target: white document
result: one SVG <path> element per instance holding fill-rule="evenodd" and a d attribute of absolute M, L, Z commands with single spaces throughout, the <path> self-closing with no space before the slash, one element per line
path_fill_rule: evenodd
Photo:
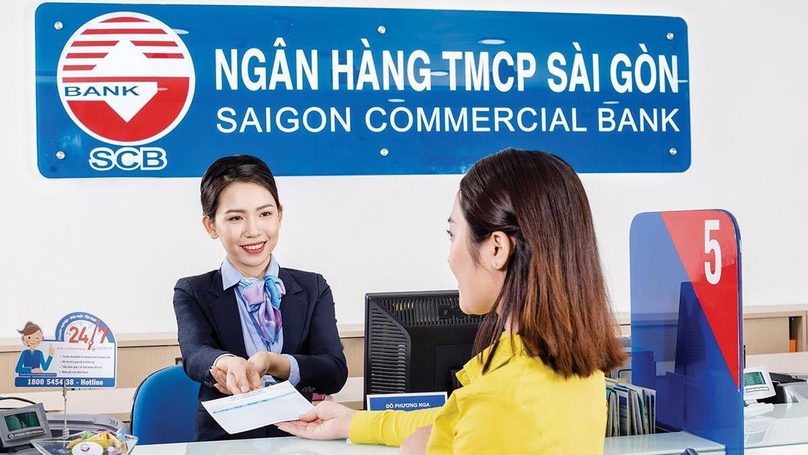
<path fill-rule="evenodd" d="M 230 434 L 238 433 L 280 422 L 297 420 L 299 415 L 312 409 L 313 405 L 304 398 L 288 381 L 243 394 L 230 396 L 208 401 L 204 401 L 201 403 L 221 427 Z"/>

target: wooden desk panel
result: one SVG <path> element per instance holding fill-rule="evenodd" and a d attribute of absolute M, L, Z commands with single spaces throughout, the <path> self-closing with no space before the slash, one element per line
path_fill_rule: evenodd
<path fill-rule="evenodd" d="M 117 387 L 136 387 L 150 374 L 163 368 L 177 364 L 181 357 L 179 345 L 169 346 L 125 347 L 118 349 L 118 356 Z"/>
<path fill-rule="evenodd" d="M 744 342 L 748 354 L 789 353 L 789 339 L 795 339 L 797 352 L 808 351 L 808 305 L 796 304 L 798 305 L 775 305 L 747 306 L 743 307 Z M 623 336 L 631 335 L 630 313 L 623 312 L 616 315 Z"/>
<path fill-rule="evenodd" d="M 348 372 L 349 378 L 356 377 L 360 377 L 364 376 L 364 340 L 363 336 L 358 338 L 345 338 L 341 339 L 348 368 Z"/>
<path fill-rule="evenodd" d="M 749 355 L 779 353 L 785 353 L 789 352 L 789 332 L 790 326 L 788 317 L 781 317 L 779 318 L 766 318 L 744 319 L 743 324 L 743 329 L 744 343 L 746 346 L 746 353 Z"/>
<path fill-rule="evenodd" d="M 131 420 L 130 414 L 136 387 L 121 387 L 123 388 L 86 390 L 68 390 L 67 413 L 94 414 L 102 414 L 110 416 L 128 424 Z M 362 409 L 364 380 L 362 377 L 351 377 L 341 391 L 326 399 L 343 404 L 353 409 Z M 3 394 L 4 397 L 19 397 L 42 403 L 48 412 L 64 412 L 64 402 L 61 390 L 36 391 L 35 392 Z M 12 406 L 24 406 L 28 403 L 9 400 L 5 400 L 3 405 Z"/>
<path fill-rule="evenodd" d="M 744 342 L 747 354 L 789 353 L 789 339 L 796 339 L 796 352 L 806 351 L 806 325 L 808 318 L 808 306 L 802 305 L 779 305 L 775 306 L 758 306 L 744 307 Z"/>
<path fill-rule="evenodd" d="M 808 352 L 796 352 L 794 353 L 781 353 L 769 354 L 751 355 L 747 353 L 746 360 L 746 367 L 766 366 L 769 372 L 799 374 L 808 374 Z"/>
<path fill-rule="evenodd" d="M 150 334 L 122 334 L 116 335 L 118 343 L 118 358 L 117 387 L 121 388 L 136 387 L 151 373 L 165 367 L 176 364 L 181 355 L 175 333 L 152 333 Z M 23 393 L 38 392 L 55 389 L 31 388 L 15 388 L 13 373 L 21 351 L 25 348 L 18 339 L 0 339 L 0 371 L 6 371 L 10 373 L 0 377 L 0 393 Z M 364 375 L 364 330 L 362 324 L 339 325 L 339 331 L 348 364 L 349 376 L 355 377 Z"/>

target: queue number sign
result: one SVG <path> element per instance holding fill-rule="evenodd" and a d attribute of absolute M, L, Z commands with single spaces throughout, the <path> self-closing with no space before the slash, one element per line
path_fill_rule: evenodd
<path fill-rule="evenodd" d="M 22 357 L 33 355 L 42 360 L 37 368 L 24 368 L 19 365 L 15 372 L 15 387 L 58 387 L 81 388 L 102 388 L 115 387 L 117 367 L 117 346 L 112 330 L 102 319 L 85 312 L 74 312 L 63 317 L 57 324 L 54 339 L 42 339 L 40 354 L 30 354 L 23 350 L 20 363 L 24 363 Z"/>
<path fill-rule="evenodd" d="M 679 256 L 682 265 L 693 288 L 737 386 L 741 387 L 737 356 L 740 334 L 738 329 L 740 317 L 738 310 L 738 304 L 740 297 L 740 268 L 739 233 L 736 221 L 729 212 L 722 210 L 697 210 L 678 212 L 661 212 L 662 217 Z"/>
<path fill-rule="evenodd" d="M 720 221 L 716 219 L 712 219 L 704 221 L 704 230 L 705 254 L 714 253 L 714 264 L 711 265 L 710 261 L 704 261 L 705 276 L 708 283 L 715 286 L 720 281 L 721 275 L 721 267 L 722 261 L 720 243 L 711 236 L 712 232 L 720 230 Z"/>
<path fill-rule="evenodd" d="M 632 221 L 630 236 L 632 348 L 632 383 L 657 390 L 656 424 L 667 429 L 686 431 L 724 445 L 727 455 L 743 454 L 744 431 L 743 392 L 740 382 L 743 370 L 742 365 L 741 325 L 742 321 L 740 236 L 737 222 L 730 212 L 715 209 L 665 212 L 646 212 L 636 215 Z"/>

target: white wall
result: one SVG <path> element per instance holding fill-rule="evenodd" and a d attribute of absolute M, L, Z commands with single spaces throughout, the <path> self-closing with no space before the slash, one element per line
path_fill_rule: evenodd
<path fill-rule="evenodd" d="M 630 0 L 586 1 L 455 0 L 353 1 L 350 5 L 455 9 L 492 9 L 607 13 L 680 16 L 688 23 L 692 130 L 692 167 L 684 174 L 632 174 L 582 175 L 592 203 L 599 240 L 616 311 L 629 311 L 628 231 L 631 219 L 637 212 L 703 208 L 726 208 L 737 217 L 743 239 L 743 280 L 745 305 L 808 303 L 808 281 L 802 261 L 808 256 L 805 211 L 808 119 L 804 20 L 808 4 L 800 0 L 759 2 L 683 0 L 654 1 Z M 58 318 L 71 311 L 87 311 L 104 319 L 117 334 L 176 330 L 171 301 L 176 278 L 217 268 L 224 251 L 205 235 L 200 223 L 197 179 L 44 179 L 36 169 L 33 17 L 36 0 L 7 0 L 0 3 L 0 42 L 3 46 L 1 79 L 3 108 L 0 112 L 0 192 L 2 279 L 0 338 L 12 337 L 29 318 L 42 325 L 49 337 Z M 338 319 L 344 324 L 363 321 L 363 296 L 365 292 L 451 288 L 455 285 L 445 261 L 448 246 L 444 226 L 460 176 L 431 176 L 279 178 L 280 197 L 286 209 L 277 256 L 282 265 L 322 272 L 330 282 L 337 302 Z M 287 1 L 285 5 L 312 5 L 303 1 Z M 319 5 L 339 5 L 325 0 Z"/>

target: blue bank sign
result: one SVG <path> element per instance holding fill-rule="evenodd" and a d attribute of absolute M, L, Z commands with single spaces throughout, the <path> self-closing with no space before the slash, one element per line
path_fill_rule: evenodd
<path fill-rule="evenodd" d="M 44 3 L 35 13 L 37 145 L 39 170 L 46 177 L 198 177 L 215 158 L 245 152 L 263 157 L 278 175 L 334 175 L 462 173 L 477 159 L 507 146 L 541 149 L 561 155 L 580 172 L 683 172 L 689 167 L 691 157 L 687 38 L 686 24 L 680 18 L 576 14 L 310 7 Z"/>

